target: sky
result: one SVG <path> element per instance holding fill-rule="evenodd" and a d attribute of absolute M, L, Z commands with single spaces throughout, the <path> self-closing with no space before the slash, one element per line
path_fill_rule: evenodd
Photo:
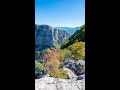
<path fill-rule="evenodd" d="M 57 26 L 64 27 L 76 27 L 80 26 L 79 27 L 84 24 L 85 24 L 85 0 L 35 0 L 35 24 L 45 24 L 55 27 L 59 27 Z"/>

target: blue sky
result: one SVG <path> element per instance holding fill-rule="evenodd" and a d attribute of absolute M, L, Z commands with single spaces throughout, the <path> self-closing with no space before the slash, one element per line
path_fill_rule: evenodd
<path fill-rule="evenodd" d="M 46 24 L 54 27 L 59 26 L 74 27 L 80 26 L 84 24 L 85 22 L 85 0 L 35 0 L 35 24 Z"/>

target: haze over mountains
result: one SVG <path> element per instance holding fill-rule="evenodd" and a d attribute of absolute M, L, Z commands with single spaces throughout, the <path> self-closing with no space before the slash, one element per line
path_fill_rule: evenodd
<path fill-rule="evenodd" d="M 76 28 L 70 27 L 53 27 L 60 30 L 63 30 L 67 32 L 72 35 L 72 33 L 73 35 L 76 30 L 80 30 L 80 27 L 74 27 Z"/>

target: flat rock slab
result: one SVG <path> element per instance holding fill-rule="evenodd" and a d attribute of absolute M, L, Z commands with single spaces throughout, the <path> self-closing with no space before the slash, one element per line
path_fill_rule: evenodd
<path fill-rule="evenodd" d="M 35 90 L 85 90 L 85 81 L 83 80 L 76 80 L 78 81 L 67 79 L 59 79 L 51 77 L 43 77 L 45 78 L 37 79 L 35 81 Z"/>

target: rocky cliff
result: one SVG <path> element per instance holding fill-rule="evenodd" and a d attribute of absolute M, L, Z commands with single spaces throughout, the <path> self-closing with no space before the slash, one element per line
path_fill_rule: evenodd
<path fill-rule="evenodd" d="M 35 49 L 36 51 L 48 48 L 54 47 L 58 48 L 71 36 L 65 31 L 60 30 L 50 27 L 52 26 L 46 25 L 35 25 Z"/>

